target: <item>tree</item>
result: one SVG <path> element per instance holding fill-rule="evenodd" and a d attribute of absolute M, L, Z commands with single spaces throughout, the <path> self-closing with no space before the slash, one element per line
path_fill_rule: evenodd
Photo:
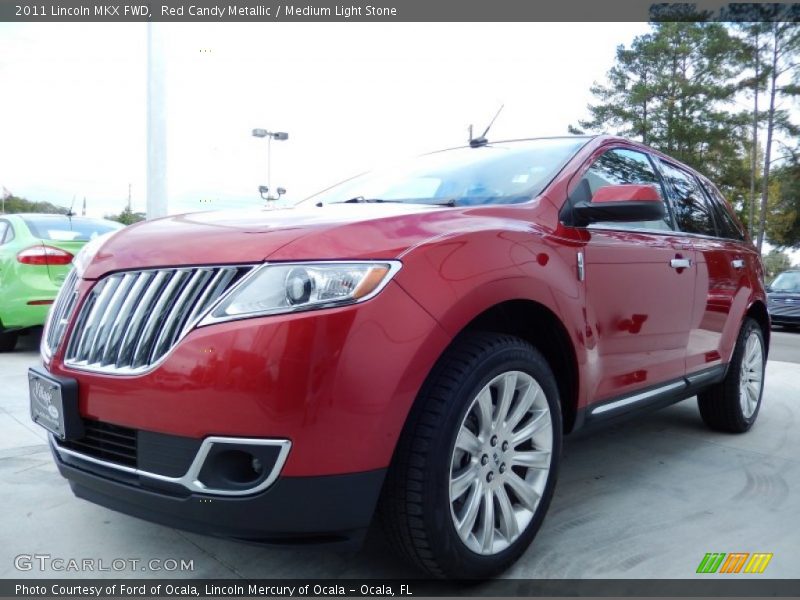
<path fill-rule="evenodd" d="M 782 165 L 774 170 L 774 176 L 769 188 L 768 201 L 768 216 L 765 233 L 770 242 L 781 247 L 795 247 L 800 246 L 800 161 Z"/>
<path fill-rule="evenodd" d="M 777 249 L 772 249 L 767 255 L 763 256 L 763 261 L 766 277 L 771 280 L 774 277 L 781 272 L 791 267 L 791 260 L 789 256 Z"/>
<path fill-rule="evenodd" d="M 750 149 L 750 191 L 748 204 L 747 219 L 748 228 L 751 238 L 755 237 L 756 209 L 756 191 L 759 175 L 758 169 L 759 153 L 758 135 L 760 118 L 759 109 L 759 97 L 763 86 L 766 80 L 766 67 L 764 63 L 765 38 L 771 24 L 757 19 L 757 21 L 740 23 L 737 28 L 743 33 L 743 43 L 740 56 L 742 67 L 752 73 L 752 77 L 747 77 L 740 82 L 740 88 L 751 90 L 753 103 L 752 118 L 752 133 Z"/>
<path fill-rule="evenodd" d="M 773 137 L 777 128 L 794 137 L 800 134 L 800 130 L 792 124 L 786 111 L 778 109 L 777 102 L 782 97 L 799 95 L 798 85 L 792 84 L 782 85 L 786 75 L 792 76 L 796 82 L 798 65 L 797 56 L 800 51 L 800 24 L 792 22 L 769 22 L 768 34 L 768 82 L 769 106 L 767 112 L 767 124 L 765 149 L 757 246 L 760 252 L 765 236 L 769 190 L 769 179 L 772 160 L 772 151 Z"/>
<path fill-rule="evenodd" d="M 114 215 L 106 215 L 105 218 L 111 220 L 119 222 L 125 225 L 130 225 L 142 221 L 146 219 L 146 215 L 141 212 L 135 212 L 128 206 L 118 214 Z"/>
<path fill-rule="evenodd" d="M 737 92 L 734 78 L 743 42 L 734 36 L 722 24 L 686 21 L 654 23 L 650 32 L 634 39 L 629 48 L 620 45 L 606 84 L 593 84 L 591 91 L 597 101 L 588 106 L 589 118 L 570 128 L 572 132 L 587 130 L 634 137 L 683 161 L 713 178 L 727 191 L 740 188 L 747 177 L 747 169 L 739 158 L 748 148 L 747 129 L 749 120 L 746 114 L 726 110 L 726 105 L 732 102 Z"/>
<path fill-rule="evenodd" d="M 66 214 L 70 211 L 67 208 L 55 205 L 49 202 L 39 201 L 31 201 L 24 198 L 13 195 L 5 195 L 3 202 L 3 207 L 5 214 L 26 213 Z"/>
<path fill-rule="evenodd" d="M 589 91 L 601 102 L 588 107 L 592 118 L 579 122 L 581 128 L 605 131 L 614 130 L 617 134 L 641 139 L 643 143 L 649 143 L 649 135 L 652 124 L 649 120 L 649 112 L 656 97 L 655 84 L 658 73 L 657 45 L 654 41 L 652 33 L 635 38 L 629 49 L 620 44 L 616 51 L 616 63 L 608 73 L 608 85 L 602 85 L 595 83 Z M 580 129 L 571 126 L 570 131 L 574 133 L 581 133 Z"/>

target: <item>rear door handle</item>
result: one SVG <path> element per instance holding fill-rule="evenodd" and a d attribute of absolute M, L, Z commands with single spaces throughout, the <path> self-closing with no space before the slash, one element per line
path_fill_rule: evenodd
<path fill-rule="evenodd" d="M 742 259 L 733 259 L 731 263 L 733 267 L 734 268 L 738 270 L 739 269 L 743 269 L 745 265 L 745 261 Z"/>
<path fill-rule="evenodd" d="M 685 258 L 673 258 L 670 262 L 670 266 L 675 269 L 687 268 L 691 268 L 691 259 Z"/>

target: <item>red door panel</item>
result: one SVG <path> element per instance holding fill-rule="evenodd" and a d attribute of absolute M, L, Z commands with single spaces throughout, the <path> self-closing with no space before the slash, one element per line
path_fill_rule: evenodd
<path fill-rule="evenodd" d="M 585 275 L 589 316 L 597 334 L 596 359 L 600 376 L 596 389 L 588 391 L 594 401 L 603 400 L 681 377 L 685 374 L 685 363 L 695 291 L 694 251 L 679 236 L 634 232 L 592 230 L 591 239 L 585 248 Z M 673 259 L 689 260 L 693 266 L 686 268 L 672 268 Z"/>
<path fill-rule="evenodd" d="M 751 292 L 748 271 L 757 256 L 741 242 L 708 238 L 699 238 L 694 241 L 697 259 L 697 283 L 694 312 L 687 355 L 687 372 L 691 373 L 713 366 L 727 363 L 731 357 L 741 323 L 741 317 L 746 311 Z"/>

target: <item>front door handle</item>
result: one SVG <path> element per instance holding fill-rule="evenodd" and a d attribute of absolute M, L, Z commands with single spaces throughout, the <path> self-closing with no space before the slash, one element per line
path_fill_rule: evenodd
<path fill-rule="evenodd" d="M 743 269 L 745 265 L 745 261 L 742 259 L 734 259 L 731 263 L 734 269 Z"/>
<path fill-rule="evenodd" d="M 675 269 L 691 268 L 691 259 L 685 258 L 673 258 L 670 262 L 670 266 Z"/>

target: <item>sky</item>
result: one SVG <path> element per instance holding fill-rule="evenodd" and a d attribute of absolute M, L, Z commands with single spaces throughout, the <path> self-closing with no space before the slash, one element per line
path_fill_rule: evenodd
<path fill-rule="evenodd" d="M 252 128 L 289 132 L 289 140 L 272 143 L 272 188 L 285 187 L 288 201 L 298 201 L 337 182 L 381 164 L 465 143 L 469 123 L 481 132 L 501 105 L 505 105 L 489 137 L 499 139 L 567 134 L 567 127 L 587 115 L 591 83 L 603 80 L 614 59 L 616 48 L 650 29 L 643 23 L 282 23 L 158 23 L 151 26 L 163 42 L 166 88 L 168 213 L 262 206 L 257 187 L 267 183 L 267 141 L 252 137 Z M 29 24 L 0 24 L 0 185 L 17 195 L 80 209 L 85 197 L 90 217 L 116 213 L 125 207 L 130 189 L 134 211 L 146 209 L 147 23 Z"/>
<path fill-rule="evenodd" d="M 644 23 L 605 24 L 545 23 L 489 24 L 330 23 L 197 24 L 153 24 L 165 45 L 167 138 L 167 179 L 170 213 L 262 205 L 257 186 L 266 183 L 266 141 L 251 137 L 253 127 L 289 132 L 289 140 L 272 144 L 272 187 L 286 187 L 289 200 L 297 200 L 377 164 L 465 143 L 470 122 L 481 132 L 502 104 L 506 106 L 491 131 L 494 139 L 567 134 L 567 126 L 584 116 L 592 81 L 601 80 L 613 62 L 616 46 L 649 29 Z M 109 24 L 0 24 L 0 184 L 19 196 L 70 206 L 73 196 L 78 209 L 86 196 L 89 215 L 101 216 L 124 208 L 130 183 L 134 210 L 145 209 L 147 42 L 147 24 Z"/>

